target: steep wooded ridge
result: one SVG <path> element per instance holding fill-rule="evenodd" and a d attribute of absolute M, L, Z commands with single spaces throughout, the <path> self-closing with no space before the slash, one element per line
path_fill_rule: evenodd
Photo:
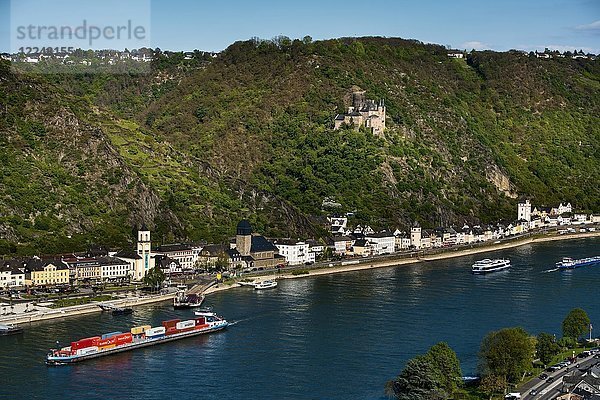
<path fill-rule="evenodd" d="M 215 59 L 193 64 L 180 57 L 158 57 L 151 75 L 15 75 L 6 63 L 0 66 L 0 169 L 0 253 L 58 252 L 82 248 L 91 243 L 115 245 L 128 241 L 132 227 L 145 222 L 154 229 L 156 241 L 199 240 L 219 241 L 231 234 L 238 219 L 249 215 L 258 229 L 271 236 L 321 236 L 318 219 L 327 213 L 321 209 L 323 198 L 331 198 L 342 204 L 340 211 L 355 211 L 356 223 L 367 223 L 377 228 L 406 227 L 416 220 L 425 226 L 514 220 L 517 196 L 530 196 L 535 204 L 550 205 L 569 200 L 579 210 L 600 211 L 600 61 L 565 59 L 540 60 L 518 52 L 472 52 L 466 60 L 450 59 L 444 47 L 399 39 L 364 38 L 323 41 L 252 41 L 235 43 Z M 333 117 L 344 110 L 354 89 L 365 90 L 368 98 L 386 100 L 389 126 L 382 138 L 365 131 L 333 130 Z"/>

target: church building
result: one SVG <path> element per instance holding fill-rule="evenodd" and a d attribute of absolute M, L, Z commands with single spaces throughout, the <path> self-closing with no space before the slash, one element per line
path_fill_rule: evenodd
<path fill-rule="evenodd" d="M 251 225 L 248 220 L 242 220 L 237 226 L 235 244 L 235 248 L 249 268 L 273 268 L 280 264 L 285 264 L 285 258 L 279 255 L 277 247 L 260 234 L 253 233 Z"/>
<path fill-rule="evenodd" d="M 136 250 L 122 250 L 113 256 L 129 263 L 133 282 L 134 281 L 142 281 L 148 271 L 155 267 L 155 256 L 151 250 L 151 238 L 150 231 L 144 224 L 137 234 L 137 241 Z"/>

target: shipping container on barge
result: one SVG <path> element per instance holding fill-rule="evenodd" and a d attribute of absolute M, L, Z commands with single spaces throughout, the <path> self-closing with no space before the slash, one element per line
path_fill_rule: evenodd
<path fill-rule="evenodd" d="M 226 320 L 213 313 L 207 313 L 202 316 L 185 321 L 177 320 L 164 321 L 160 327 L 143 326 L 131 328 L 129 333 L 116 332 L 89 338 L 81 339 L 62 349 L 51 349 L 46 358 L 46 365 L 66 365 L 123 352 L 173 341 L 218 331 L 225 329 L 229 324 Z"/>

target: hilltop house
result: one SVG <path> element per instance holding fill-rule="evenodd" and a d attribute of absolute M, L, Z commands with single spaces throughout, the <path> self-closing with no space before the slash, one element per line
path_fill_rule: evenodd
<path fill-rule="evenodd" d="M 357 130 L 363 127 L 371 130 L 374 135 L 382 135 L 386 127 L 386 109 L 384 100 L 380 100 L 378 103 L 374 100 L 366 99 L 366 91 L 358 91 L 353 93 L 352 106 L 349 106 L 347 114 L 338 114 L 335 118 L 335 130 L 339 130 L 344 126 L 348 126 L 353 127 Z"/>
<path fill-rule="evenodd" d="M 327 219 L 329 226 L 330 232 L 334 235 L 344 235 L 346 231 L 347 227 L 348 219 L 347 217 L 342 217 L 335 216 L 331 217 L 328 217 Z"/>
<path fill-rule="evenodd" d="M 447 54 L 449 58 L 462 59 L 466 56 L 465 55 L 463 51 L 457 50 L 449 50 Z"/>

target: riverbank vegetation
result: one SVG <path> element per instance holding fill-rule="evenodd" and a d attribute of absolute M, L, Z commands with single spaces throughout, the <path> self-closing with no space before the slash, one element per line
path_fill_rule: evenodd
<path fill-rule="evenodd" d="M 54 309 L 73 306 L 89 304 L 93 302 L 104 302 L 114 300 L 114 297 L 109 295 L 101 295 L 103 296 L 89 297 L 83 297 L 62 299 L 54 301 L 49 307 Z"/>
<path fill-rule="evenodd" d="M 409 360 L 403 371 L 394 379 L 388 382 L 386 386 L 386 393 L 400 400 L 429 400 L 448 399 L 456 392 L 461 383 L 462 375 L 460 363 L 456 354 L 446 343 L 441 342 L 431 347 L 425 355 L 421 355 Z"/>
<path fill-rule="evenodd" d="M 509 389 L 513 390 L 543 371 L 549 365 L 571 358 L 587 348 L 595 347 L 595 342 L 579 341 L 585 332 L 590 327 L 589 318 L 583 309 L 574 309 L 563 320 L 563 337 L 557 341 L 555 336 L 547 333 L 532 336 L 521 327 L 507 328 L 491 332 L 483 338 L 479 352 L 479 379 L 471 383 L 463 383 L 459 360 L 453 350 L 445 343 L 436 344 L 427 353 L 409 360 L 400 374 L 386 384 L 385 391 L 388 396 L 401 400 L 431 400 L 456 399 L 473 400 L 502 399 Z"/>

